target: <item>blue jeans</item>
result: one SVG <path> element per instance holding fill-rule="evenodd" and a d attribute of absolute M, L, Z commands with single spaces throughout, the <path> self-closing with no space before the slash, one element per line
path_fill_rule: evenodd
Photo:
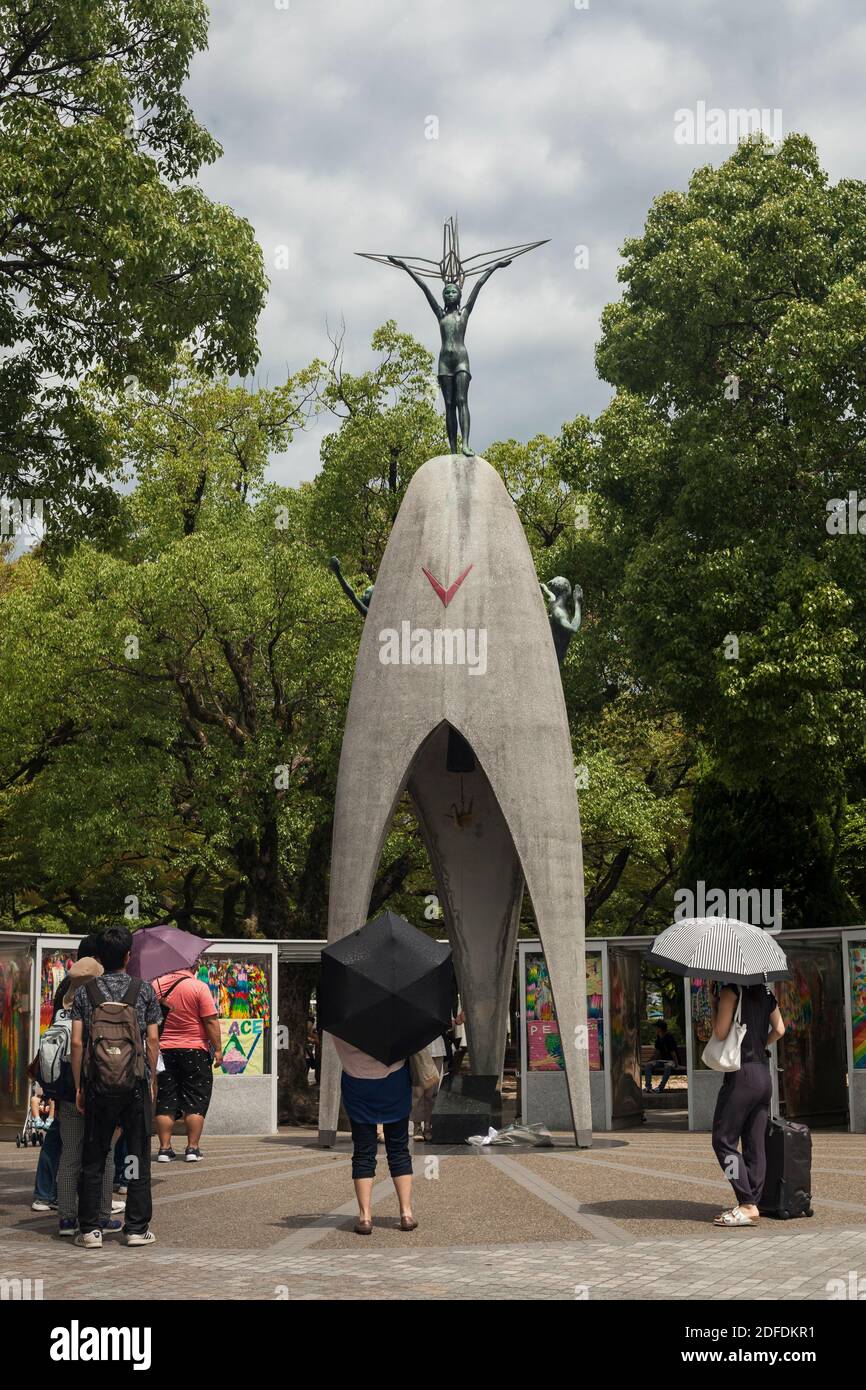
<path fill-rule="evenodd" d="M 62 1145 L 59 1120 L 57 1114 L 45 1133 L 36 1170 L 33 1199 L 57 1204 L 57 1173 Z"/>
<path fill-rule="evenodd" d="M 645 1085 L 648 1090 L 652 1089 L 651 1084 L 651 1076 L 658 1073 L 660 1068 L 663 1072 L 662 1079 L 657 1089 L 661 1091 L 665 1089 L 667 1082 L 675 1068 L 675 1064 L 671 1061 L 663 1061 L 656 1060 L 647 1063 L 644 1068 L 645 1080 Z"/>

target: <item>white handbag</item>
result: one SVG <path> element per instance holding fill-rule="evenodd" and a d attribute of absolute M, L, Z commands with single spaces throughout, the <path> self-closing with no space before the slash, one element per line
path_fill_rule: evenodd
<path fill-rule="evenodd" d="M 729 1032 L 725 1038 L 718 1038 L 713 1034 L 703 1050 L 702 1060 L 709 1069 L 720 1072 L 731 1072 L 741 1069 L 741 1052 L 742 1040 L 748 1028 L 741 1021 L 742 986 L 738 994 L 738 1002 Z"/>

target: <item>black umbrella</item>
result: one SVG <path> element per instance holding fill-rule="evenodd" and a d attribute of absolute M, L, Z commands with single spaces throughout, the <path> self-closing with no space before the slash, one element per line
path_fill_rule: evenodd
<path fill-rule="evenodd" d="M 323 948 L 317 1000 L 319 1026 L 388 1065 L 423 1048 L 450 1027 L 453 978 L 450 947 L 437 942 L 392 912 L 386 911 L 352 934 Z"/>

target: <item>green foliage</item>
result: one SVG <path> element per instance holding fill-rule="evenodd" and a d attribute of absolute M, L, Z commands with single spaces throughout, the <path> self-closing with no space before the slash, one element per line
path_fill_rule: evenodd
<path fill-rule="evenodd" d="M 697 170 L 686 194 L 665 194 L 652 205 L 643 236 L 625 243 L 624 297 L 605 311 L 597 358 L 600 371 L 619 388 L 617 397 L 598 422 L 599 449 L 592 462 L 592 485 L 609 524 L 622 604 L 622 639 L 633 660 L 636 679 L 704 745 L 715 779 L 781 806 L 809 806 L 832 837 L 824 852 L 835 865 L 850 786 L 862 777 L 866 739 L 866 557 L 860 536 L 828 533 L 828 507 L 866 477 L 866 185 L 847 180 L 831 186 L 808 139 L 791 135 L 772 156 L 760 142 L 745 142 L 721 167 Z M 800 854 L 816 849 L 808 815 L 787 822 L 801 827 Z M 756 830 L 746 815 L 742 834 Z M 829 901 L 841 902 L 838 883 Z"/>
<path fill-rule="evenodd" d="M 119 555 L 82 544 L 55 570 L 33 556 L 16 563 L 2 597 L 0 731 L 4 752 L 0 802 L 0 883 L 39 911 L 48 905 L 70 922 L 122 912 L 127 893 L 137 896 L 142 918 L 204 919 L 212 927 L 278 935 L 320 927 L 297 920 L 308 851 L 331 807 L 343 712 L 352 670 L 351 614 L 330 615 L 331 579 L 305 543 L 305 512 L 298 493 L 261 484 L 268 444 L 281 443 L 305 386 L 305 377 L 258 397 L 187 375 L 171 400 L 124 403 L 113 426 L 134 451 L 142 481 L 125 503 L 131 536 Z"/>
<path fill-rule="evenodd" d="M 265 288 L 261 256 L 250 225 L 227 208 L 210 202 L 193 181 L 202 166 L 219 156 L 219 146 L 195 120 L 181 90 L 192 58 L 206 43 L 206 8 L 201 0 L 15 0 L 0 11 L 0 319 L 0 477 L 8 491 L 51 500 L 51 526 L 57 534 L 70 525 L 78 534 L 113 509 L 113 493 L 96 479 L 106 466 L 103 440 L 76 384 L 97 365 L 113 390 L 134 379 L 145 387 L 164 388 L 180 345 L 188 340 L 197 362 L 206 369 L 249 370 L 257 358 L 255 327 Z"/>
<path fill-rule="evenodd" d="M 672 906 L 674 868 L 686 839 L 688 824 L 688 786 L 695 753 L 677 718 L 659 706 L 651 694 L 639 689 L 630 652 L 624 641 L 617 507 L 596 492 L 600 437 L 586 417 L 576 417 L 555 438 L 537 436 L 525 445 L 513 440 L 491 446 L 486 455 L 499 471 L 524 525 L 539 577 L 547 581 L 560 574 L 580 584 L 584 594 L 582 626 L 570 645 L 562 671 L 563 687 L 573 735 L 584 853 L 587 922 L 593 932 L 614 934 L 667 924 Z M 525 930 L 535 930 L 528 916 Z"/>
<path fill-rule="evenodd" d="M 374 580 L 392 526 L 409 481 L 425 460 L 447 449 L 442 420 L 435 410 L 436 388 L 431 354 L 408 335 L 399 332 L 391 320 L 374 333 L 371 346 L 381 359 L 371 371 L 355 375 L 344 371 L 342 345 L 338 340 L 330 365 L 318 364 L 324 373 L 318 396 L 319 405 L 340 420 L 339 428 L 324 439 L 321 451 L 322 466 L 310 495 L 310 537 L 325 561 L 336 552 L 347 570 Z"/>
<path fill-rule="evenodd" d="M 430 355 L 388 324 L 372 339 L 379 366 L 355 378 L 317 361 L 276 389 L 255 391 L 205 376 L 187 355 L 164 393 L 141 388 L 116 398 L 95 377 L 85 391 L 88 408 L 99 424 L 113 475 L 135 485 L 121 496 L 111 545 L 79 544 L 49 566 L 36 554 L 0 570 L 0 746 L 0 897 L 10 924 L 56 919 L 72 928 L 115 919 L 135 897 L 140 919 L 196 923 L 214 934 L 323 935 L 331 820 L 339 751 L 360 626 L 324 560 L 343 539 L 350 564 L 358 562 L 378 523 L 385 541 L 396 506 L 415 468 L 439 445 L 439 420 L 426 394 Z M 400 809 L 388 837 L 374 895 L 423 920 L 418 894 L 429 887 L 429 868 L 409 806 Z M 268 458 L 285 450 L 313 411 L 326 409 L 340 417 L 336 434 L 324 442 L 328 466 L 314 483 L 286 490 L 265 481 Z M 353 490 L 340 487 L 339 460 L 349 460 L 370 485 L 360 508 Z M 383 440 L 398 466 L 377 490 Z"/>
<path fill-rule="evenodd" d="M 834 865 L 835 841 L 833 821 L 807 802 L 792 799 L 781 801 L 766 788 L 733 791 L 709 775 L 703 778 L 695 790 L 690 836 L 680 872 L 683 886 L 692 886 L 701 880 L 708 886 L 749 890 L 771 887 L 781 891 L 784 926 L 830 926 L 852 921 L 856 908 L 838 881 Z"/>

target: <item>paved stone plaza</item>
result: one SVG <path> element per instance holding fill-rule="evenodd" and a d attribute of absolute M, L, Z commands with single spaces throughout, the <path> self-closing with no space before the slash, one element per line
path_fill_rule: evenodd
<path fill-rule="evenodd" d="M 81 1250 L 55 1236 L 56 1221 L 29 1211 L 36 1154 L 5 1143 L 0 1150 L 0 1277 L 41 1280 L 44 1299 L 395 1299 L 650 1298 L 827 1300 L 834 1289 L 859 1287 L 866 1297 L 866 1136 L 820 1132 L 814 1137 L 814 1217 L 793 1222 L 764 1221 L 756 1230 L 722 1231 L 707 1224 L 729 1197 L 705 1135 L 645 1127 L 641 1131 L 596 1135 L 592 1151 L 577 1151 L 560 1135 L 553 1151 L 437 1149 L 415 1144 L 417 1232 L 399 1232 L 393 1188 L 387 1179 L 374 1188 L 375 1230 L 370 1238 L 354 1236 L 348 1141 L 332 1152 L 318 1149 L 312 1131 L 286 1130 L 268 1138 L 205 1138 L 203 1164 L 154 1165 L 154 1249 L 127 1249 L 113 1236 L 100 1253 Z M 765 1248 L 767 1259 L 743 1258 L 742 1244 Z"/>

